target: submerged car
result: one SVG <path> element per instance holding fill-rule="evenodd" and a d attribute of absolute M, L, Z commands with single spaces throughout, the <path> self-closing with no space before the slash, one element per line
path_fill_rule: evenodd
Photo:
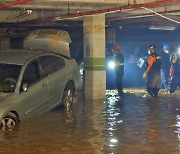
<path fill-rule="evenodd" d="M 67 58 L 61 55 L 55 53 L 29 50 L 22 49 L 18 50 L 12 50 L 6 51 L 4 52 L 0 51 L 0 122 L 2 127 L 6 128 L 10 128 L 14 127 L 18 125 L 19 121 L 24 119 L 40 115 L 56 107 L 60 104 L 62 104 L 67 108 L 71 106 L 75 92 L 78 88 L 80 79 L 79 67 L 74 59 Z"/>

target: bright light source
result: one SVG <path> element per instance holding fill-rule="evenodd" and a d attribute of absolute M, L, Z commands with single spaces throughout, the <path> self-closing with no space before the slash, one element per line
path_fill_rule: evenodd
<path fill-rule="evenodd" d="M 109 68 L 114 69 L 115 65 L 116 64 L 112 61 L 111 60 L 108 64 Z"/>
<path fill-rule="evenodd" d="M 25 17 L 30 15 L 34 12 L 31 10 L 22 10 L 24 11 L 20 11 L 19 14 L 14 17 Z"/>
<path fill-rule="evenodd" d="M 176 29 L 174 26 L 153 26 L 149 27 L 149 29 L 154 30 L 168 30 L 172 31 Z"/>
<path fill-rule="evenodd" d="M 178 54 L 180 54 L 180 46 L 178 49 Z"/>
<path fill-rule="evenodd" d="M 26 14 L 30 14 L 28 15 L 32 14 L 32 10 L 27 10 L 26 12 L 28 13 Z"/>

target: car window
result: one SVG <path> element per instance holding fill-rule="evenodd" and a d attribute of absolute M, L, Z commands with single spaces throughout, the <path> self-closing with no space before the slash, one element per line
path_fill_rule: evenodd
<path fill-rule="evenodd" d="M 15 90 L 16 83 L 18 79 L 20 71 L 22 66 L 21 65 L 9 64 L 0 64 L 0 92 L 11 92 Z"/>
<path fill-rule="evenodd" d="M 39 60 L 40 63 L 43 71 L 43 76 L 47 76 L 52 73 L 64 67 L 65 65 L 64 59 L 56 56 L 42 56 L 44 57 L 40 57 Z"/>
<path fill-rule="evenodd" d="M 39 69 L 37 61 L 34 61 L 28 65 L 25 71 L 23 76 L 22 83 L 28 83 L 26 84 L 31 85 L 36 82 L 40 79 Z"/>

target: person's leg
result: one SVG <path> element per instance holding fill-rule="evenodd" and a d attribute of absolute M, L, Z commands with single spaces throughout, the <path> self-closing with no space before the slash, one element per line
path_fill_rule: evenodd
<path fill-rule="evenodd" d="M 118 90 L 118 94 L 121 95 L 123 94 L 122 82 L 122 78 L 123 76 L 119 74 L 116 74 L 116 86 Z"/>
<path fill-rule="evenodd" d="M 174 76 L 171 81 L 170 86 L 170 90 L 169 91 L 170 93 L 174 93 L 176 91 L 178 84 L 178 79 Z"/>
<path fill-rule="evenodd" d="M 166 81 L 165 74 L 163 69 L 161 69 L 161 89 L 167 88 L 166 87 Z"/>
<path fill-rule="evenodd" d="M 169 69 L 167 69 L 164 71 L 165 77 L 165 88 L 168 89 L 169 87 L 169 83 L 170 73 Z"/>
<path fill-rule="evenodd" d="M 155 81 L 155 72 L 150 72 L 148 75 L 146 85 L 146 89 L 148 93 L 150 96 L 154 97 L 155 93 L 154 95 L 155 91 L 154 93 Z"/>
<path fill-rule="evenodd" d="M 160 89 L 156 88 L 153 88 L 153 97 L 158 97 L 158 94 Z"/>
<path fill-rule="evenodd" d="M 177 86 L 180 90 L 180 77 L 178 77 L 178 82 Z"/>
<path fill-rule="evenodd" d="M 161 73 L 157 71 L 155 74 L 154 81 L 156 83 L 154 89 L 153 88 L 154 96 L 155 97 L 157 97 L 161 86 L 161 80 L 162 82 L 161 77 Z"/>
<path fill-rule="evenodd" d="M 153 97 L 154 97 L 154 89 L 150 87 L 147 87 L 146 89 L 149 95 Z"/>

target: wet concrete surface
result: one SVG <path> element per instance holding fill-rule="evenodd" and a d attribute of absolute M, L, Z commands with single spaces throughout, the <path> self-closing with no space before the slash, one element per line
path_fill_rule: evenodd
<path fill-rule="evenodd" d="M 0 131 L 0 154 L 79 154 L 156 154 L 180 154 L 180 94 L 179 90 L 176 94 L 171 95 L 165 90 L 161 90 L 160 94 L 158 98 L 153 98 L 147 95 L 146 91 L 143 89 L 124 89 L 125 93 L 122 98 L 118 97 L 116 90 L 108 91 L 106 100 L 102 100 L 92 101 L 83 99 L 83 92 L 79 92 L 71 109 L 67 110 L 62 107 L 60 107 L 41 116 L 21 121 L 20 125 L 17 129 L 10 131 Z"/>

